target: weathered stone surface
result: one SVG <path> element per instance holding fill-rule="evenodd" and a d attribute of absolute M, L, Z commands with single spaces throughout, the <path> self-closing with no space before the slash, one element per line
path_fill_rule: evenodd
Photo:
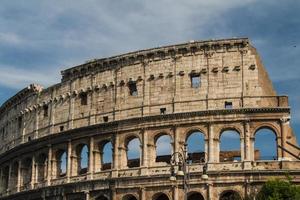
<path fill-rule="evenodd" d="M 169 156 L 156 158 L 156 140 L 163 135 L 169 135 L 172 142 L 173 152 L 181 151 L 189 135 L 194 131 L 203 132 L 205 139 L 205 152 L 195 157 L 196 161 L 188 166 L 190 174 L 188 182 L 189 187 L 188 194 L 202 194 L 204 199 L 218 199 L 228 191 L 234 191 L 243 197 L 256 192 L 264 181 L 273 176 L 284 177 L 287 169 L 299 183 L 300 163 L 292 154 L 298 156 L 300 152 L 291 145 L 297 145 L 296 139 L 289 124 L 290 110 L 287 96 L 277 96 L 255 49 L 246 38 L 194 42 L 145 50 L 93 61 L 62 71 L 62 82 L 45 89 L 38 85 L 31 85 L 18 93 L 0 107 L 0 172 L 1 177 L 0 186 L 1 199 L 124 199 L 159 200 L 164 193 L 169 199 L 182 200 L 184 195 L 182 176 L 174 182 L 169 181 L 170 173 Z M 255 132 L 266 127 L 274 131 L 277 139 L 277 160 L 258 162 L 259 152 L 254 149 Z M 235 130 L 240 134 L 241 146 L 240 151 L 220 152 L 220 137 L 224 130 Z M 128 142 L 134 138 L 139 138 L 141 153 L 140 159 L 127 161 Z M 103 146 L 110 141 L 113 147 L 113 163 L 103 163 Z M 85 144 L 88 148 L 89 162 L 88 168 L 80 169 L 80 153 Z M 65 151 L 67 155 L 66 173 L 61 173 L 59 158 Z M 208 180 L 201 180 L 203 161 L 208 162 Z M 200 80 L 200 84 L 192 82 L 193 78 Z M 237 161 L 232 158 L 240 156 L 241 161 Z M 283 151 L 281 147 L 287 149 L 290 153 Z"/>

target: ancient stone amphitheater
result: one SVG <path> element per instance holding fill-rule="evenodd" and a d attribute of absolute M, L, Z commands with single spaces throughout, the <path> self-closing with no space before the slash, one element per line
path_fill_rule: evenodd
<path fill-rule="evenodd" d="M 285 177 L 287 171 L 295 183 L 300 182 L 300 173 L 299 150 L 295 136 L 289 124 L 290 116 L 290 109 L 287 96 L 277 96 L 256 51 L 247 38 L 198 41 L 138 51 L 112 57 L 93 60 L 81 65 L 62 71 L 62 82 L 45 89 L 35 83 L 22 90 L 5 102 L 0 109 L 0 170 L 1 180 L 0 187 L 1 199 L 6 200 L 178 200 L 184 199 L 195 200 L 239 199 L 254 195 L 265 181 L 272 177 Z M 259 150 L 255 149 L 256 133 L 263 129 L 270 129 L 274 135 L 275 153 L 276 157 L 262 160 Z M 228 130 L 238 132 L 240 148 L 235 151 L 222 151 L 220 147 L 222 134 Z M 188 138 L 195 132 L 203 135 L 204 151 L 185 153 L 185 146 L 189 150 Z M 158 146 L 157 141 L 164 136 L 169 136 L 172 153 L 165 155 L 158 155 L 156 150 Z M 128 155 L 129 145 L 132 140 L 138 140 L 139 157 L 132 159 Z M 111 144 L 112 162 L 105 161 L 104 148 Z M 170 155 L 178 151 L 184 158 L 183 162 L 178 158 Z M 184 166 L 184 174 L 179 174 Z"/>

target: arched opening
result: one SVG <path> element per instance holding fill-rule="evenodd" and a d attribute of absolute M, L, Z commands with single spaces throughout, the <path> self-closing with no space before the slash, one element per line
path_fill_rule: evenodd
<path fill-rule="evenodd" d="M 89 158 L 89 153 L 88 146 L 85 144 L 79 144 L 76 149 L 77 163 L 77 174 L 83 174 L 87 173 Z"/>
<path fill-rule="evenodd" d="M 112 169 L 113 157 L 113 147 L 112 142 L 108 141 L 106 141 L 101 144 L 100 143 L 101 161 L 101 170 L 105 170 Z"/>
<path fill-rule="evenodd" d="M 226 191 L 221 194 L 220 199 L 221 200 L 242 200 L 242 199 L 239 194 L 235 191 L 229 190 L 231 191 Z"/>
<path fill-rule="evenodd" d="M 121 199 L 124 200 L 137 200 L 137 199 L 134 195 L 128 194 L 130 195 L 126 195 Z"/>
<path fill-rule="evenodd" d="M 192 192 L 188 194 L 187 200 L 204 200 L 204 198 L 201 193 L 196 192 Z"/>
<path fill-rule="evenodd" d="M 240 136 L 238 132 L 234 130 L 226 130 L 221 133 L 220 140 L 220 151 L 219 158 L 220 162 L 226 162 L 241 161 L 241 151 L 240 140 Z"/>
<path fill-rule="evenodd" d="M 276 135 L 274 131 L 268 128 L 261 128 L 263 129 L 259 129 L 255 134 L 254 151 L 254 159 L 257 160 L 277 160 L 277 139 Z"/>
<path fill-rule="evenodd" d="M 10 182 L 10 186 L 15 192 L 17 188 L 18 176 L 19 163 L 17 161 L 13 163 L 11 171 Z"/>
<path fill-rule="evenodd" d="M 47 174 L 47 155 L 45 154 L 40 154 L 37 159 L 36 161 L 37 173 L 37 182 L 42 182 L 46 180 Z"/>
<path fill-rule="evenodd" d="M 156 145 L 156 162 L 161 162 L 170 163 L 171 156 L 173 149 L 171 142 L 171 137 L 168 135 L 160 135 L 156 140 L 155 147 Z"/>
<path fill-rule="evenodd" d="M 60 150 L 57 152 L 56 159 L 57 163 L 56 172 L 57 172 L 56 175 L 57 179 L 59 177 L 63 177 L 66 176 L 67 166 L 67 154 L 65 150 Z"/>
<path fill-rule="evenodd" d="M 31 158 L 27 158 L 22 161 L 21 175 L 22 179 L 22 183 L 21 185 L 26 188 L 27 186 L 28 188 L 31 182 L 32 172 L 32 160 Z"/>
<path fill-rule="evenodd" d="M 95 199 L 96 200 L 110 200 L 108 198 L 103 195 L 100 196 Z"/>
<path fill-rule="evenodd" d="M 126 151 L 127 159 L 127 167 L 131 168 L 134 167 L 139 167 L 140 165 L 140 156 L 141 152 L 140 145 L 140 140 L 137 138 L 132 138 L 128 140 L 126 148 L 127 152 Z"/>
<path fill-rule="evenodd" d="M 205 162 L 205 137 L 203 133 L 199 131 L 192 131 L 187 138 L 186 142 L 188 151 L 188 155 L 191 162 L 194 163 L 201 163 Z"/>
<path fill-rule="evenodd" d="M 153 200 L 169 200 L 168 196 L 166 194 L 162 193 L 157 193 L 159 194 L 155 194 L 152 199 Z"/>

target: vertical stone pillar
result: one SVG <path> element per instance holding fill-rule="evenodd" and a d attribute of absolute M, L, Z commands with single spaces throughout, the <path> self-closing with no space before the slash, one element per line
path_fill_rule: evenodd
<path fill-rule="evenodd" d="M 173 138 L 173 142 L 172 140 L 173 144 L 173 149 L 172 153 L 177 152 L 181 151 L 178 149 L 180 149 L 179 142 L 183 142 L 181 141 L 179 141 L 179 134 L 176 127 L 174 125 L 171 130 L 171 131 Z M 183 143 L 185 142 L 184 140 Z"/>
<path fill-rule="evenodd" d="M 211 124 L 209 122 L 207 125 L 208 141 L 208 162 L 211 163 L 215 162 L 214 155 L 214 150 L 215 152 L 214 145 L 214 137 L 213 128 Z"/>
<path fill-rule="evenodd" d="M 34 185 L 36 181 L 36 166 L 35 155 L 33 155 L 32 159 L 32 163 L 31 168 L 32 166 L 31 173 L 31 189 L 34 189 Z"/>
<path fill-rule="evenodd" d="M 112 165 L 113 163 L 112 169 L 113 167 L 112 177 L 116 177 L 118 176 L 119 162 L 119 137 L 116 132 L 113 138 L 113 161 Z"/>
<path fill-rule="evenodd" d="M 147 175 L 148 173 L 148 169 L 147 171 L 149 157 L 148 152 L 149 151 L 148 146 L 148 135 L 147 130 L 143 130 L 142 133 L 142 158 L 141 156 L 142 161 L 142 165 L 141 174 L 143 175 Z"/>
<path fill-rule="evenodd" d="M 52 134 L 56 131 L 54 130 L 55 118 L 55 105 L 54 101 L 50 101 L 52 102 L 48 104 L 52 105 L 50 107 L 51 111 L 50 112 L 51 115 L 49 119 L 50 121 L 49 120 L 50 129 L 50 133 Z M 54 93 L 54 89 L 52 92 L 52 99 L 53 99 L 55 94 Z"/>
<path fill-rule="evenodd" d="M 69 116 L 68 120 L 69 120 L 68 124 L 68 128 L 71 129 L 73 128 L 74 111 L 74 106 L 75 102 L 76 92 L 72 93 L 74 90 L 75 92 L 75 89 L 74 82 L 70 82 L 70 92 L 69 99 L 70 97 L 69 104 Z"/>
<path fill-rule="evenodd" d="M 243 135 L 242 137 L 240 132 L 240 134 L 240 151 L 241 161 L 244 161 L 245 159 L 245 135 L 243 138 Z"/>
<path fill-rule="evenodd" d="M 68 141 L 67 154 L 67 173 L 66 171 L 67 177 L 67 182 L 71 181 L 70 180 L 70 179 L 72 172 L 72 144 L 71 140 Z"/>
<path fill-rule="evenodd" d="M 143 158 L 142 162 L 142 166 L 144 167 L 147 167 L 148 165 L 148 135 L 147 130 L 143 130 L 143 138 L 142 136 L 143 140 L 142 142 L 143 144 L 143 149 L 142 160 Z"/>
<path fill-rule="evenodd" d="M 140 189 L 140 200 L 146 200 L 146 194 L 145 189 L 146 188 L 142 187 Z"/>
<path fill-rule="evenodd" d="M 91 180 L 93 178 L 94 170 L 94 137 L 90 137 L 89 152 L 89 165 L 88 170 L 90 174 L 91 178 L 90 176 Z"/>
<path fill-rule="evenodd" d="M 21 172 L 22 174 L 21 168 L 22 170 L 22 162 L 20 159 L 18 162 L 18 167 L 17 182 L 17 192 L 20 192 L 21 186 L 21 174 L 22 176 Z"/>
<path fill-rule="evenodd" d="M 244 160 L 246 161 L 250 161 L 251 159 L 251 152 L 253 155 L 254 151 L 253 153 L 251 147 L 250 133 L 251 135 L 250 130 L 250 126 L 248 121 L 244 123 L 244 136 L 245 146 L 244 151 L 245 149 L 245 155 Z"/>
<path fill-rule="evenodd" d="M 51 185 L 52 173 L 52 147 L 50 144 L 48 147 L 48 158 L 47 162 L 48 160 L 47 169 L 47 185 L 49 186 Z"/>
<path fill-rule="evenodd" d="M 84 191 L 85 195 L 85 200 L 90 200 L 90 192 L 88 191 Z"/>
<path fill-rule="evenodd" d="M 11 178 L 12 168 L 12 163 L 9 164 L 8 176 L 7 191 L 10 191 L 12 187 L 12 185 L 10 184 L 12 180 Z"/>
<path fill-rule="evenodd" d="M 179 186 L 175 185 L 173 187 L 173 200 L 179 200 L 178 197 L 178 187 Z"/>
<path fill-rule="evenodd" d="M 281 121 L 280 126 L 281 124 L 281 147 L 282 145 L 283 149 L 286 149 L 287 147 L 287 142 L 286 144 L 287 140 L 288 129 L 289 123 L 289 118 L 282 118 Z M 281 155 L 283 160 L 287 158 L 288 157 L 288 153 L 286 151 L 282 150 L 282 155 Z M 278 156 L 279 158 L 279 155 Z"/>
<path fill-rule="evenodd" d="M 38 136 L 39 122 L 39 118 L 38 109 L 35 109 L 35 129 L 34 138 L 38 138 L 40 136 Z"/>

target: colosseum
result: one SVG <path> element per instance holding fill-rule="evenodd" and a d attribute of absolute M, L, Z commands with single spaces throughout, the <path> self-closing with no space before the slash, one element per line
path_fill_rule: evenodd
<path fill-rule="evenodd" d="M 45 89 L 40 85 L 32 84 L 19 92 L 5 102 L 0 109 L 0 190 L 0 200 L 189 200 L 214 200 L 243 199 L 255 195 L 265 181 L 273 177 L 284 178 L 288 172 L 294 183 L 299 184 L 300 177 L 299 149 L 296 138 L 290 125 L 290 109 L 287 96 L 278 96 L 275 91 L 257 52 L 246 37 L 220 40 L 196 41 L 127 53 L 122 55 L 92 60 L 80 65 L 62 71 L 61 82 Z M 264 157 L 256 147 L 257 142 L 268 142 L 257 139 L 260 131 L 266 129 L 272 134 L 274 149 L 274 157 Z M 221 145 L 231 145 L 230 139 L 225 142 L 222 137 L 225 133 L 236 134 L 238 139 L 238 149 L 224 150 Z M 202 138 L 194 152 L 191 137 L 196 134 Z M 161 154 L 157 149 L 168 149 L 167 153 Z M 128 152 L 135 150 L 134 156 Z"/>

